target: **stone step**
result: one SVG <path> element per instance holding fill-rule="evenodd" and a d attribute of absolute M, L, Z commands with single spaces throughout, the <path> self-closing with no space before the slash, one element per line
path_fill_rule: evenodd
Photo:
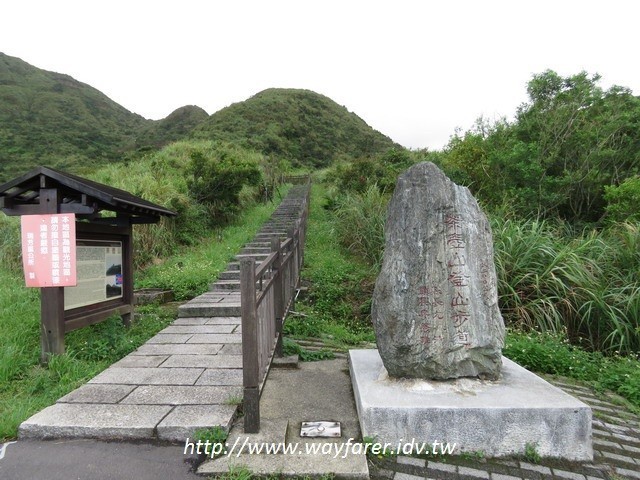
<path fill-rule="evenodd" d="M 230 262 L 227 266 L 227 268 L 226 272 L 238 272 L 239 276 L 240 266 L 239 260 L 234 262 Z M 262 261 L 256 260 L 256 267 L 260 265 Z M 217 278 L 222 279 L 220 276 Z M 251 255 L 249 256 L 253 256 L 255 255 Z"/>
<path fill-rule="evenodd" d="M 178 308 L 178 318 L 189 317 L 218 317 L 237 316 L 241 316 L 240 300 L 239 299 L 237 305 L 229 304 L 197 304 L 189 305 L 185 304 Z"/>
<path fill-rule="evenodd" d="M 216 317 L 241 316 L 240 301 L 240 292 L 226 291 L 219 291 L 215 292 L 207 292 L 178 307 L 178 317 Z"/>
<path fill-rule="evenodd" d="M 299 354 L 289 356 L 283 357 L 274 357 L 270 368 L 291 369 L 299 369 Z"/>
<path fill-rule="evenodd" d="M 256 262 L 265 260 L 269 255 L 270 254 L 264 254 L 256 253 L 252 254 L 239 254 L 234 257 L 239 261 L 246 258 L 252 258 L 257 261 Z"/>
<path fill-rule="evenodd" d="M 271 238 L 278 237 L 282 240 L 288 237 L 286 233 L 275 234 L 269 233 L 258 233 L 255 238 L 256 241 L 269 241 L 270 243 Z"/>
<path fill-rule="evenodd" d="M 240 291 L 240 280 L 220 280 L 211 284 L 209 290 L 212 291 L 229 291 L 227 290 L 236 291 Z"/>
<path fill-rule="evenodd" d="M 266 224 L 261 227 L 261 230 L 266 230 L 264 229 L 273 230 L 281 230 L 286 229 L 295 224 L 296 219 L 291 219 L 289 220 L 285 220 L 278 222 L 274 222 L 270 224 Z"/>
<path fill-rule="evenodd" d="M 226 281 L 227 280 L 239 280 L 239 270 L 227 270 L 229 271 L 225 271 L 218 274 L 218 279 Z"/>
<path fill-rule="evenodd" d="M 241 255 L 242 254 L 262 254 L 264 253 L 268 254 L 272 253 L 270 247 L 245 247 L 240 250 Z"/>

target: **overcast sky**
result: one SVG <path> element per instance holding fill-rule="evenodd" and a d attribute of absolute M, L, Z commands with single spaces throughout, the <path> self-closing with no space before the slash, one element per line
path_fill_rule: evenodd
<path fill-rule="evenodd" d="M 445 145 L 457 126 L 467 130 L 481 114 L 489 119 L 513 115 L 518 105 L 526 100 L 526 84 L 533 74 L 552 69 L 565 76 L 585 70 L 603 75 L 602 87 L 619 84 L 640 94 L 639 36 L 640 2 L 633 0 L 580 1 L 560 0 L 379 1 L 321 0 L 226 0 L 154 0 L 79 0 L 4 0 L 0 9 L 0 50 L 40 68 L 65 73 L 100 90 L 123 107 L 150 119 L 161 119 L 182 105 L 195 104 L 211 113 L 271 87 L 306 88 L 325 95 L 362 117 L 367 123 L 406 147 L 438 149 Z"/>

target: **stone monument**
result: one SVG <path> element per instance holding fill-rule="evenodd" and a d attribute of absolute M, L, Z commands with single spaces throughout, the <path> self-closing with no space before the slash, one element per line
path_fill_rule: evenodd
<path fill-rule="evenodd" d="M 372 306 L 372 315 L 380 356 L 390 376 L 442 380 L 463 377 L 498 379 L 502 362 L 501 352 L 504 338 L 504 323 L 498 307 L 492 236 L 488 220 L 467 188 L 456 185 L 433 163 L 426 162 L 415 165 L 400 176 L 388 208 L 385 248 L 381 272 L 376 283 Z"/>
<path fill-rule="evenodd" d="M 504 324 L 498 308 L 492 239 L 488 221 L 467 189 L 454 184 L 432 163 L 422 163 L 412 167 L 399 178 L 388 211 L 385 248 L 382 270 L 377 280 L 372 307 L 372 315 L 379 349 L 349 351 L 350 372 L 362 435 L 376 438 L 379 442 L 401 445 L 406 442 L 447 442 L 457 453 L 482 451 L 488 457 L 520 455 L 533 446 L 540 455 L 576 460 L 591 460 L 593 455 L 591 440 L 591 408 L 501 355 L 504 335 Z"/>

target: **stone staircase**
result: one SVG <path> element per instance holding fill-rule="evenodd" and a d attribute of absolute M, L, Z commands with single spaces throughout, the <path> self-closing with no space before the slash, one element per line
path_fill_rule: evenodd
<path fill-rule="evenodd" d="M 227 266 L 226 270 L 219 274 L 217 281 L 211 284 L 209 291 L 180 306 L 178 314 L 179 318 L 240 316 L 240 261 L 245 258 L 254 258 L 257 266 L 270 255 L 271 251 L 270 243 L 272 238 L 277 237 L 284 240 L 292 234 L 296 221 L 301 217 L 300 202 L 301 196 L 304 192 L 306 187 L 302 186 L 294 186 L 286 197 L 270 218 L 256 235 L 252 241 L 247 243 Z"/>

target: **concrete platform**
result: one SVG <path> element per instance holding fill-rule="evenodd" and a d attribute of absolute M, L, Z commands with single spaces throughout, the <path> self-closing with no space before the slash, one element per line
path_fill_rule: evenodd
<path fill-rule="evenodd" d="M 349 442 L 361 442 L 356 410 L 351 391 L 351 383 L 345 358 L 315 362 L 304 362 L 299 364 L 299 368 L 271 369 L 261 399 L 261 426 L 259 434 L 245 434 L 241 418 L 235 423 L 226 442 L 231 454 L 203 462 L 197 470 L 200 475 L 225 476 L 231 469 L 245 467 L 255 474 L 291 476 L 302 478 L 315 478 L 332 475 L 336 477 L 363 480 L 370 478 L 366 456 L 360 453 L 336 454 L 334 450 Z M 312 420 L 339 421 L 342 426 L 342 438 L 306 438 L 300 436 L 301 422 Z M 278 453 L 249 453 L 248 448 L 232 450 L 234 446 L 250 445 L 254 446 L 269 445 L 273 448 L 279 448 Z M 330 453 L 313 452 L 314 443 L 318 448 L 332 448 Z"/>
<path fill-rule="evenodd" d="M 471 379 L 460 379 L 444 382 L 409 379 L 389 379 L 377 350 L 350 350 L 350 367 L 354 393 L 363 436 L 375 437 L 379 442 L 388 442 L 396 445 L 400 442 L 443 442 L 456 443 L 456 452 L 483 452 L 486 457 L 498 457 L 524 454 L 527 445 L 535 446 L 537 452 L 544 457 L 554 457 L 572 460 L 591 460 L 593 456 L 591 434 L 592 415 L 590 407 L 504 357 L 501 378 L 496 382 Z"/>

